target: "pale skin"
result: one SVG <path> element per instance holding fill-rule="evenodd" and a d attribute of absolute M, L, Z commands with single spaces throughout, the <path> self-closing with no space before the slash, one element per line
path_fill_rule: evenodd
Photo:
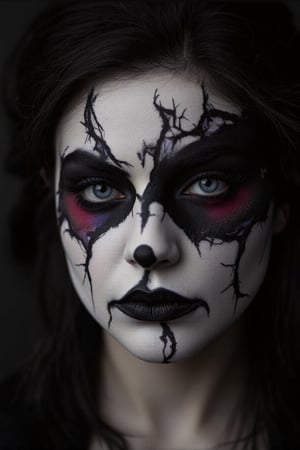
<path fill-rule="evenodd" d="M 204 114 L 206 107 L 216 113 L 206 134 L 207 141 L 224 126 L 232 129 L 244 119 L 242 111 L 211 87 L 203 89 L 204 78 L 197 80 L 190 74 L 171 74 L 167 72 L 157 72 L 117 82 L 99 82 L 87 98 L 88 91 L 70 107 L 61 120 L 57 133 L 57 169 L 56 176 L 58 216 L 70 274 L 79 296 L 89 311 L 104 329 L 99 368 L 99 412 L 102 419 L 124 435 L 133 450 L 155 449 L 168 450 L 222 448 L 233 448 L 231 444 L 221 447 L 222 443 L 247 436 L 251 430 L 252 419 L 247 410 L 246 419 L 242 413 L 245 408 L 244 391 L 247 367 L 242 334 L 242 314 L 255 297 L 267 269 L 272 233 L 281 233 L 286 221 L 284 211 L 268 199 L 264 167 L 254 168 L 248 192 L 243 186 L 230 203 L 209 205 L 209 212 L 199 203 L 204 219 L 212 213 L 213 221 L 206 221 L 205 235 L 202 227 L 188 222 L 190 208 L 186 210 L 187 222 L 181 222 L 182 213 L 178 214 L 175 205 L 161 200 L 158 180 L 154 198 L 149 195 L 155 172 L 167 160 L 162 156 L 166 151 L 170 160 L 194 142 L 200 142 L 199 153 L 206 141 L 195 125 Z M 138 196 L 121 220 L 102 230 L 100 224 L 109 209 L 105 209 L 100 218 L 93 212 L 80 211 L 72 206 L 73 187 L 69 187 L 77 149 L 81 148 L 80 161 L 85 164 L 85 155 L 97 155 L 93 134 L 95 130 L 106 138 L 102 158 L 109 161 L 110 167 L 126 169 L 130 184 Z M 154 321 L 155 317 L 133 317 L 117 307 L 109 309 L 133 289 L 142 284 L 148 293 L 162 288 L 189 300 L 199 296 L 201 300 L 196 309 L 179 317 Z M 194 176 L 189 175 L 176 191 L 180 204 L 190 206 L 190 200 L 199 202 L 210 193 L 200 190 Z M 163 116 L 173 107 L 175 113 L 186 115 L 182 125 L 178 121 L 171 131 L 187 133 L 170 150 L 167 132 L 161 142 Z M 85 180 L 79 195 L 94 205 L 100 203 L 103 185 L 85 167 Z M 116 211 L 128 202 L 131 194 L 126 193 L 127 174 L 122 188 L 112 182 Z M 137 248 L 142 246 L 153 249 L 156 260 L 147 266 L 135 257 Z M 246 204 L 252 205 L 243 214 L 232 210 L 243 193 L 240 209 Z M 229 186 L 224 180 L 216 183 L 220 199 Z M 262 449 L 268 449 L 263 433 L 258 438 Z M 89 450 L 105 448 L 93 439 Z M 163 347 L 162 321 L 169 338 Z M 225 226 L 214 228 L 219 219 Z M 213 181 L 219 177 L 211 174 L 208 178 Z M 205 107 L 206 92 L 210 100 Z M 205 188 L 214 186 L 211 180 Z M 116 179 L 123 178 L 120 170 Z M 148 208 L 142 209 L 147 199 Z"/>
<path fill-rule="evenodd" d="M 100 364 L 100 376 L 102 381 L 99 394 L 99 410 L 102 417 L 125 435 L 131 449 L 138 450 L 160 449 L 164 450 L 195 449 L 208 449 L 220 443 L 234 440 L 237 436 L 246 436 L 249 432 L 251 421 L 242 426 L 236 415 L 243 405 L 243 388 L 246 376 L 242 348 L 240 344 L 240 325 L 236 324 L 221 337 L 211 344 L 196 357 L 166 365 L 146 363 L 134 357 L 105 333 L 104 340 L 105 356 Z M 95 442 L 91 446 L 91 450 L 103 448 Z M 233 448 L 230 444 L 224 448 Z"/>

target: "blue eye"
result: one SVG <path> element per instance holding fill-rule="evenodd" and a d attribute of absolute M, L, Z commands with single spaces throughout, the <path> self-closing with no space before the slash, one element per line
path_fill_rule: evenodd
<path fill-rule="evenodd" d="M 83 199 L 92 203 L 97 203 L 106 202 L 111 200 L 120 199 L 125 197 L 121 192 L 109 185 L 104 183 L 96 183 L 88 186 L 80 192 Z"/>
<path fill-rule="evenodd" d="M 205 197 L 216 196 L 220 195 L 226 192 L 229 188 L 229 184 L 219 179 L 206 177 L 208 178 L 202 178 L 193 183 L 186 189 L 185 188 L 184 194 L 191 195 L 197 195 Z"/>

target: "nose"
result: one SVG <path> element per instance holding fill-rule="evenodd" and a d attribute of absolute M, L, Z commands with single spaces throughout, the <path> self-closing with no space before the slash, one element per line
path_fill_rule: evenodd
<path fill-rule="evenodd" d="M 135 250 L 133 255 L 134 259 L 138 264 L 144 268 L 148 268 L 152 266 L 156 263 L 157 259 L 154 253 L 152 248 L 148 245 L 139 245 Z"/>
<path fill-rule="evenodd" d="M 178 247 L 174 245 L 167 246 L 161 247 L 159 245 L 151 246 L 147 244 L 143 244 L 136 246 L 132 252 L 127 252 L 126 259 L 129 264 L 136 265 L 140 266 L 145 269 L 152 269 L 158 266 L 168 266 L 174 264 L 178 261 L 179 257 Z"/>
<path fill-rule="evenodd" d="M 141 232 L 140 222 L 140 218 L 137 219 L 135 225 L 131 228 L 131 232 L 128 237 L 125 252 L 125 258 L 128 263 L 132 265 L 141 267 L 148 270 L 164 266 L 169 266 L 177 263 L 180 255 L 176 239 L 171 229 L 174 225 L 170 218 L 165 216 L 163 220 L 159 217 L 154 215 L 149 218 L 145 229 Z"/>

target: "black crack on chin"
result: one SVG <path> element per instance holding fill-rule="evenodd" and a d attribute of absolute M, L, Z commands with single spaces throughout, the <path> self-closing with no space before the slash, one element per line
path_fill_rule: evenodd
<path fill-rule="evenodd" d="M 163 347 L 162 351 L 163 355 L 163 359 L 162 363 L 169 363 L 175 354 L 177 350 L 177 342 L 175 338 L 175 336 L 171 329 L 166 323 L 162 322 L 160 325 L 162 326 L 162 334 L 159 339 L 163 342 Z"/>

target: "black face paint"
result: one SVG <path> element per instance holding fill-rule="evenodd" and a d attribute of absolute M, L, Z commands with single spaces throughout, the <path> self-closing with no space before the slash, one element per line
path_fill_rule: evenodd
<path fill-rule="evenodd" d="M 175 354 L 177 349 L 177 342 L 174 334 L 170 328 L 166 323 L 161 323 L 162 328 L 163 332 L 159 339 L 164 343 L 163 350 L 163 363 L 169 363 L 172 358 Z M 169 345 L 169 352 L 168 349 L 168 343 Z"/>
<path fill-rule="evenodd" d="M 150 176 L 150 181 L 143 194 L 142 199 L 142 229 L 144 228 L 149 217 L 149 205 L 155 201 L 161 203 L 157 198 L 162 196 L 162 192 L 159 188 L 158 179 L 166 175 L 169 181 L 174 174 L 170 171 L 175 169 L 176 158 L 177 160 L 177 167 L 188 158 L 190 164 L 194 166 L 197 161 L 193 160 L 193 156 L 200 156 L 203 160 L 203 141 L 209 137 L 220 133 L 228 128 L 241 122 L 244 117 L 242 118 L 233 113 L 215 109 L 209 101 L 207 91 L 202 83 L 203 101 L 203 111 L 197 124 L 187 131 L 182 128 L 182 123 L 185 118 L 185 109 L 180 114 L 178 111 L 178 106 L 172 99 L 173 108 L 166 108 L 158 101 L 159 97 L 156 89 L 154 96 L 153 104 L 160 116 L 162 122 L 162 126 L 160 134 L 156 144 L 151 146 L 145 143 L 142 152 L 137 154 L 144 167 L 146 155 L 150 155 L 153 159 L 154 167 Z M 174 150 L 176 143 L 186 137 L 193 137 L 199 138 L 196 142 L 185 147 L 181 151 L 178 157 Z M 211 148 L 208 153 L 208 159 L 212 159 L 213 153 Z M 188 151 L 191 148 L 196 148 L 196 153 Z M 224 144 L 221 138 L 221 145 Z M 196 144 L 201 141 L 200 145 Z"/>
<path fill-rule="evenodd" d="M 110 228 L 118 225 L 124 218 L 122 212 L 118 211 L 118 219 L 114 218 L 112 214 L 105 213 L 103 209 L 102 214 L 100 214 L 88 217 L 88 213 L 81 208 L 79 202 L 76 202 L 74 196 L 70 195 L 73 190 L 74 193 L 74 187 L 79 191 L 79 185 L 69 186 L 69 191 L 66 187 L 64 169 L 73 163 L 72 159 L 79 160 L 77 169 L 80 173 L 80 158 L 84 163 L 89 157 L 85 151 L 79 151 L 74 155 L 75 152 L 65 158 L 65 156 L 66 148 L 61 158 L 61 174 L 59 184 L 59 197 L 58 218 L 59 226 L 66 218 L 70 227 L 66 230 L 71 237 L 76 239 L 83 248 L 86 254 L 86 259 L 83 265 L 85 273 L 84 278 L 87 277 L 90 285 L 93 308 L 95 311 L 95 306 L 93 296 L 92 282 L 89 270 L 89 263 L 92 256 L 92 251 L 93 245 L 98 238 Z M 98 161 L 106 162 L 118 167 L 125 166 L 130 166 L 127 162 L 118 160 L 113 154 L 104 137 L 104 132 L 103 128 L 99 122 L 93 107 L 97 97 L 92 88 L 88 94 L 84 112 L 84 121 L 80 123 L 85 127 L 87 136 L 86 141 L 90 142 L 94 140 L 94 150 L 98 157 Z M 76 221 L 85 226 L 86 232 L 80 231 L 80 227 L 76 225 Z M 99 177 L 99 171 L 95 176 Z M 81 174 L 82 180 L 85 176 Z M 94 167 L 98 165 L 94 162 Z M 88 162 L 86 167 L 89 168 Z"/>
<path fill-rule="evenodd" d="M 150 175 L 150 180 L 141 198 L 141 229 L 145 227 L 150 216 L 150 205 L 154 202 L 161 204 L 164 210 L 172 219 L 185 233 L 198 250 L 201 241 L 208 241 L 211 245 L 221 245 L 226 242 L 238 241 L 238 248 L 235 263 L 230 265 L 220 264 L 233 270 L 232 283 L 224 288 L 223 292 L 233 287 L 233 299 L 236 307 L 239 299 L 248 295 L 240 291 L 239 266 L 249 234 L 255 225 L 266 221 L 272 194 L 261 176 L 260 145 L 255 134 L 255 129 L 245 114 L 241 116 L 214 108 L 203 85 L 203 112 L 197 124 L 187 131 L 182 126 L 185 116 L 185 109 L 180 113 L 173 99 L 173 108 L 166 108 L 159 101 L 159 94 L 155 91 L 153 103 L 160 116 L 162 123 L 160 135 L 155 145 L 145 145 L 138 157 L 144 167 L 147 154 L 152 157 L 154 166 Z M 225 195 L 215 199 L 184 195 L 184 189 L 175 196 L 169 195 L 185 180 L 189 180 L 206 172 L 212 177 L 212 171 L 217 178 L 221 172 L 223 178 L 229 170 L 224 180 L 230 183 L 232 188 Z M 199 139 L 176 152 L 174 147 L 182 138 L 189 137 L 199 137 Z"/>
<path fill-rule="evenodd" d="M 94 94 L 94 88 L 92 88 L 88 94 L 85 108 L 84 113 L 84 121 L 80 123 L 86 128 L 86 132 L 87 136 L 86 141 L 90 142 L 92 139 L 94 142 L 94 149 L 104 161 L 109 161 L 120 167 L 123 165 L 130 166 L 127 162 L 118 160 L 113 154 L 110 148 L 104 138 L 104 132 L 103 128 L 99 122 L 94 109 L 94 104 L 97 98 L 97 94 Z"/>
<path fill-rule="evenodd" d="M 185 111 L 179 112 L 179 107 L 173 99 L 173 108 L 165 108 L 159 100 L 158 90 L 154 92 L 153 104 L 162 121 L 162 129 L 155 145 L 145 144 L 138 156 L 144 167 L 147 154 L 153 159 L 153 167 L 148 185 L 142 194 L 138 195 L 128 179 L 128 174 L 120 168 L 129 164 L 116 158 L 104 138 L 104 131 L 94 111 L 94 104 L 97 97 L 92 88 L 87 98 L 82 125 L 85 127 L 88 141 L 94 140 L 94 155 L 85 151 L 77 150 L 62 158 L 62 167 L 59 185 L 59 223 L 68 220 L 68 233 L 79 242 L 86 254 L 84 269 L 90 284 L 93 302 L 92 282 L 89 267 L 94 243 L 108 231 L 123 222 L 132 211 L 134 203 L 138 197 L 141 204 L 141 228 L 145 227 L 150 215 L 150 205 L 154 202 L 161 204 L 164 210 L 198 249 L 201 241 L 207 241 L 212 245 L 220 245 L 226 242 L 238 241 L 238 250 L 235 263 L 227 266 L 233 270 L 232 284 L 224 287 L 224 291 L 233 286 L 235 307 L 239 298 L 248 295 L 240 291 L 238 271 L 240 261 L 245 249 L 246 241 L 254 225 L 266 220 L 271 197 L 264 181 L 258 176 L 261 166 L 261 161 L 252 157 L 260 153 L 258 144 L 248 119 L 245 114 L 241 116 L 217 109 L 210 103 L 207 91 L 202 84 L 203 100 L 203 111 L 198 122 L 188 130 L 184 129 Z M 217 176 L 221 173 L 232 187 L 225 195 L 215 199 L 205 199 L 185 194 L 185 184 L 207 172 Z M 93 205 L 83 201 L 80 193 L 85 185 L 99 180 L 115 187 L 124 193 L 124 199 L 112 201 L 100 205 Z M 185 137 L 195 137 L 195 141 L 178 150 L 174 147 Z M 149 271 L 145 271 L 141 285 L 148 282 Z M 108 310 L 113 306 L 121 299 L 109 301 Z M 162 335 L 166 338 L 166 330 Z"/>

